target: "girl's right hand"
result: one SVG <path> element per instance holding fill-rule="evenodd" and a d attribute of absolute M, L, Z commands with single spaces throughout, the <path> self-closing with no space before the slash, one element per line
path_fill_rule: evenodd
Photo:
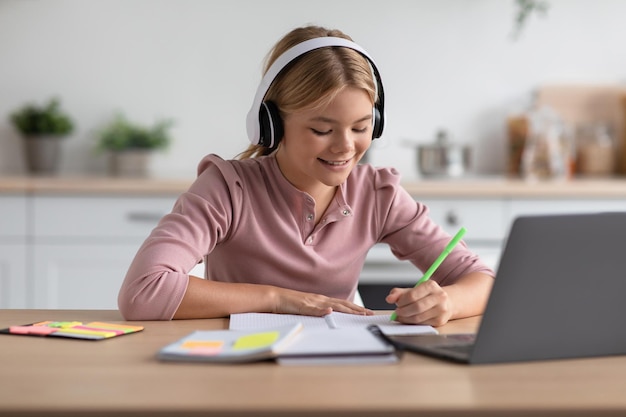
<path fill-rule="evenodd" d="M 306 315 L 313 316 L 323 316 L 329 314 L 333 311 L 361 315 L 374 315 L 373 311 L 357 305 L 349 301 L 325 296 L 320 294 L 308 293 L 281 288 L 277 288 L 275 296 L 274 313 Z"/>

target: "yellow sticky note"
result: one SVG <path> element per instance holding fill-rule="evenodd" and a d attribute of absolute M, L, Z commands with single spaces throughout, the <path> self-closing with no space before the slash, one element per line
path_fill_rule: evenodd
<path fill-rule="evenodd" d="M 280 333 L 277 331 L 270 331 L 268 332 L 264 332 L 251 334 L 243 336 L 237 339 L 233 345 L 233 349 L 250 349 L 266 347 L 272 345 L 279 337 Z"/>
<path fill-rule="evenodd" d="M 58 322 L 54 322 L 47 324 L 49 327 L 62 328 L 70 328 L 76 326 L 82 325 L 82 322 L 76 321 L 56 321 Z"/>
<path fill-rule="evenodd" d="M 91 322 L 87 324 L 87 326 L 94 327 L 102 329 L 108 329 L 121 331 L 125 333 L 130 333 L 140 331 L 144 329 L 144 326 L 128 325 L 124 325 L 115 323 L 99 322 Z"/>
<path fill-rule="evenodd" d="M 57 335 L 76 335 L 95 336 L 103 338 L 116 337 L 117 333 L 113 331 L 99 330 L 93 330 L 77 328 L 63 328 L 54 334 Z"/>

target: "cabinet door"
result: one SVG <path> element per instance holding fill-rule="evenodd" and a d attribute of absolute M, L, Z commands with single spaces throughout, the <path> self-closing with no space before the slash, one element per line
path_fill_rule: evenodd
<path fill-rule="evenodd" d="M 80 240 L 91 241 L 114 240 L 118 242 L 140 239 L 145 239 L 158 222 L 162 216 L 170 212 L 175 202 L 175 197 L 156 197 L 86 196 L 78 197 L 38 196 L 33 199 L 33 231 L 37 242 L 76 242 Z"/>
<path fill-rule="evenodd" d="M 27 206 L 27 200 L 25 196 L 21 195 L 2 195 L 0 198 L 0 240 L 3 238 L 17 238 L 24 239 L 27 231 L 27 215 L 28 211 Z"/>
<path fill-rule="evenodd" d="M 26 308 L 28 281 L 26 267 L 27 218 L 28 208 L 27 198 L 23 195 L 0 195 L 0 308 Z"/>
<path fill-rule="evenodd" d="M 27 282 L 28 280 L 26 270 L 26 246 L 22 243 L 14 243 L 8 244 L 0 243 L 0 308 L 27 308 Z"/>
<path fill-rule="evenodd" d="M 53 309 L 117 309 L 117 295 L 131 261 L 139 247 L 141 242 L 134 244 L 34 244 L 33 304 L 30 308 Z"/>
<path fill-rule="evenodd" d="M 506 212 L 504 201 L 499 199 L 454 199 L 420 199 L 419 201 L 430 208 L 429 214 L 432 219 L 446 230 L 449 234 L 454 235 L 462 226 L 468 228 L 464 240 L 469 241 L 493 242 L 497 244 L 502 240 L 505 234 L 506 220 L 505 216 Z"/>

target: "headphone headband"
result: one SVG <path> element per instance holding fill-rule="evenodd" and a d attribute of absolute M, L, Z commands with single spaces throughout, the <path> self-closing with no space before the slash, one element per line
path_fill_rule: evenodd
<path fill-rule="evenodd" d="M 262 144 L 261 131 L 259 116 L 263 102 L 265 96 L 272 83 L 284 67 L 301 55 L 316 49 L 333 46 L 350 48 L 358 52 L 362 55 L 369 61 L 375 80 L 378 98 L 378 107 L 380 112 L 381 124 L 374 137 L 379 137 L 382 132 L 382 120 L 384 117 L 384 94 L 379 73 L 373 60 L 365 50 L 357 44 L 344 38 L 336 37 L 318 37 L 300 43 L 290 48 L 277 58 L 267 71 L 263 77 L 256 92 L 251 108 L 247 115 L 246 121 L 248 138 L 252 144 Z M 265 145 L 271 148 L 277 145 L 277 140 L 272 134 L 271 143 Z"/>

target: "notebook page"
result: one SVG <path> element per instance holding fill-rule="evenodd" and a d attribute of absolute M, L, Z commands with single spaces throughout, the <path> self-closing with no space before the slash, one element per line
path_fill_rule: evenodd
<path fill-rule="evenodd" d="M 302 323 L 304 329 L 324 328 L 328 328 L 325 319 L 322 317 L 307 316 L 286 314 L 260 313 L 239 313 L 237 314 L 231 314 L 229 328 L 232 330 L 243 330 L 259 328 L 270 328 L 298 322 Z"/>
<path fill-rule="evenodd" d="M 325 329 L 329 328 L 327 321 L 324 317 L 307 316 L 286 314 L 260 313 L 240 313 L 230 315 L 230 329 L 244 330 L 246 329 L 267 328 L 300 322 L 305 330 L 310 329 Z M 382 332 L 388 335 L 409 334 L 435 334 L 439 333 L 433 327 L 424 325 L 406 325 L 390 321 L 390 314 L 364 316 L 337 312 L 331 313 L 332 319 L 338 328 L 353 328 L 366 327 L 372 324 L 378 325 Z"/>

